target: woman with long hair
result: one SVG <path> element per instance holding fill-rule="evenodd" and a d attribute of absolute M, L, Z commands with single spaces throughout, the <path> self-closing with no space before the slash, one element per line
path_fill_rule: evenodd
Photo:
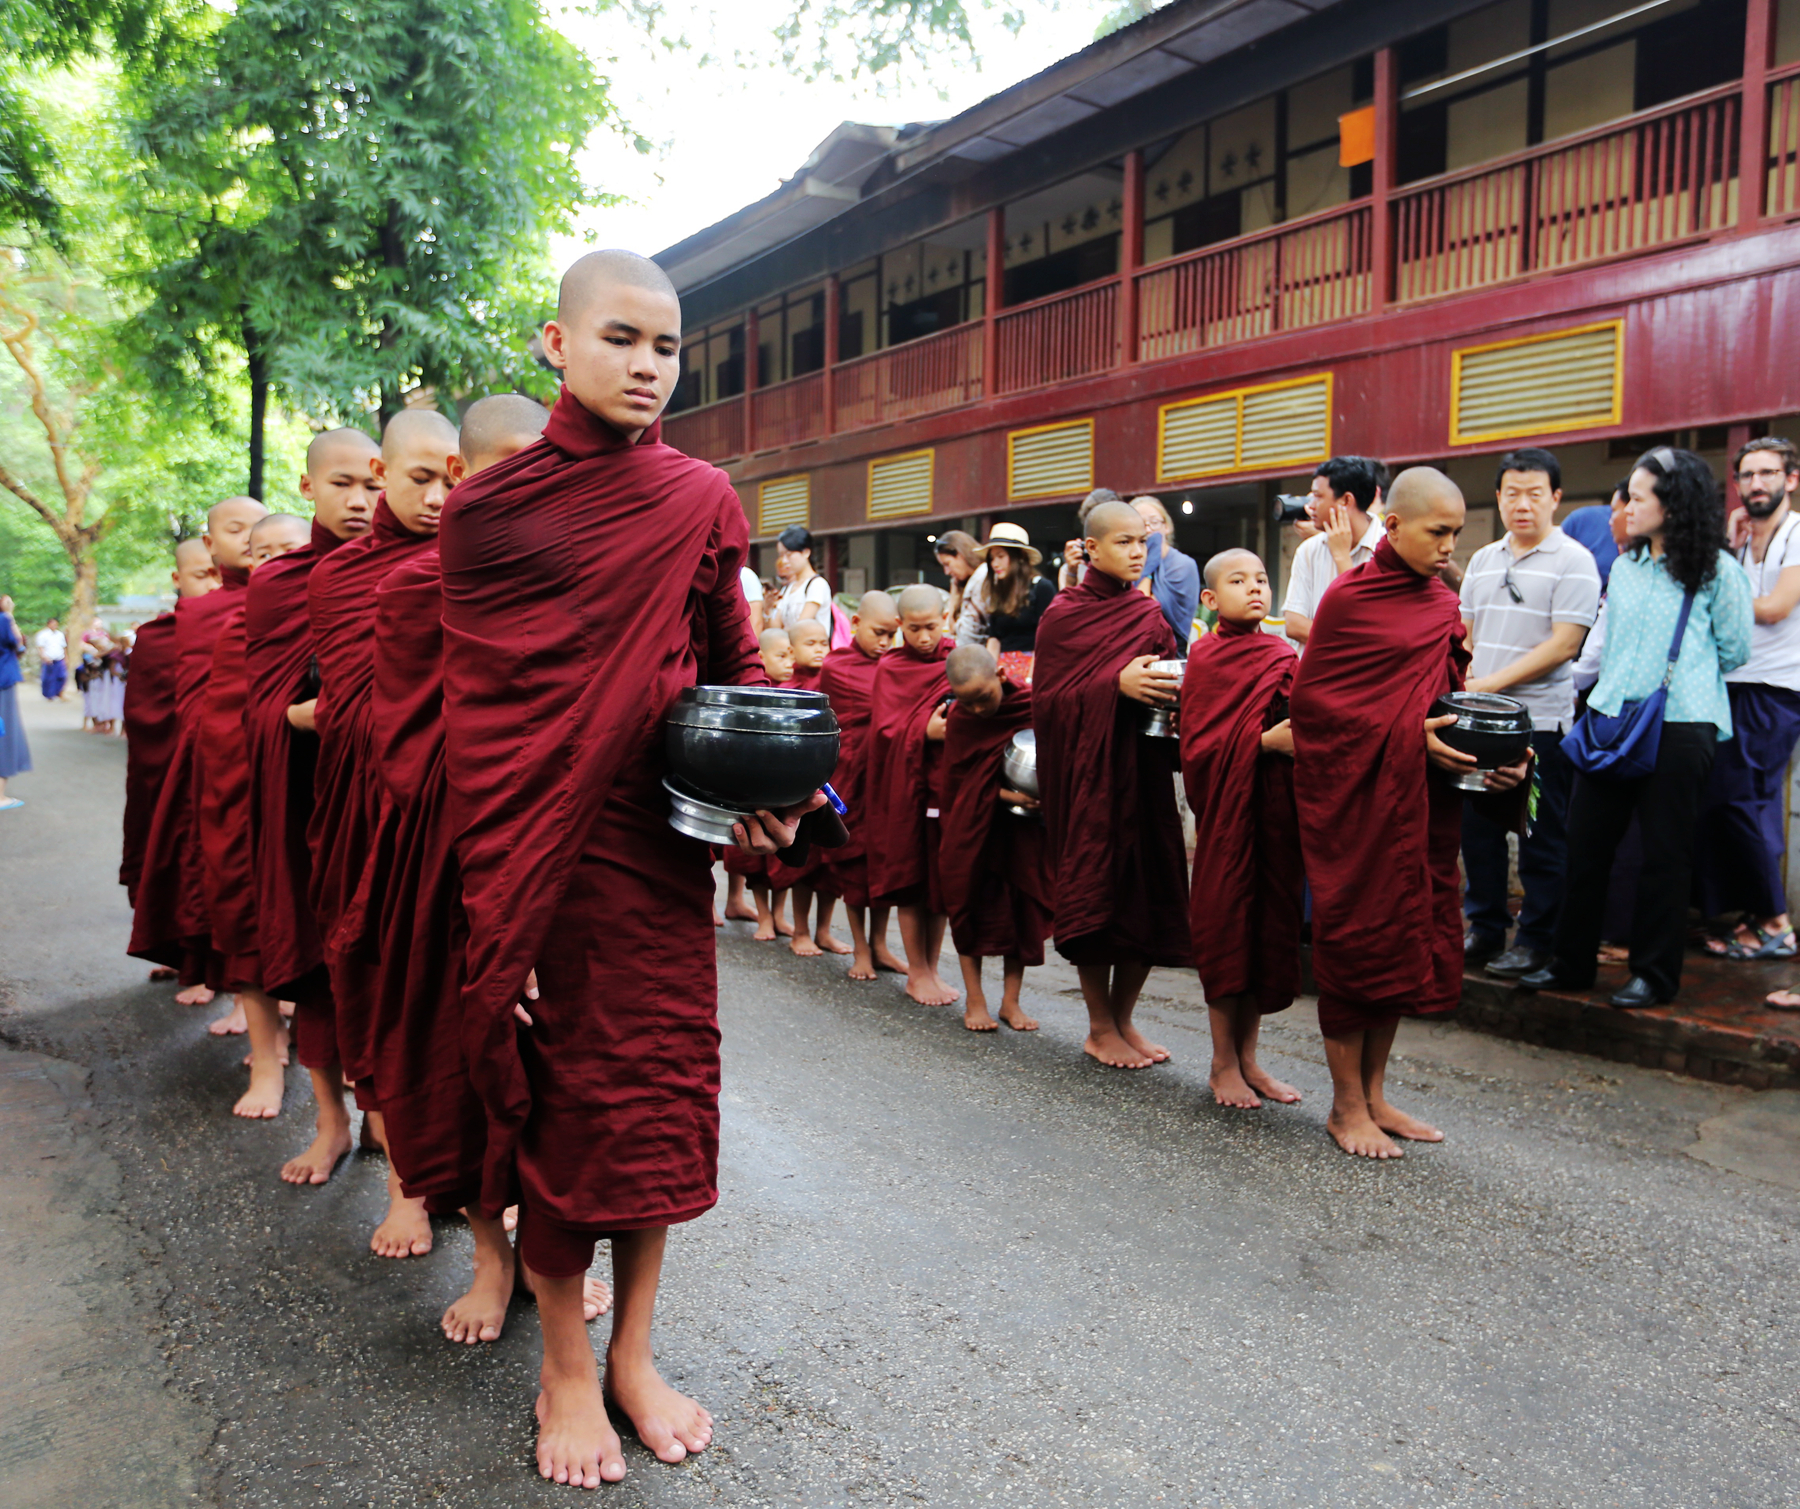
<path fill-rule="evenodd" d="M 807 528 L 795 525 L 783 530 L 777 537 L 777 568 L 783 587 L 767 626 L 789 630 L 801 620 L 816 619 L 831 627 L 831 593 L 828 582 L 813 567 L 815 540 Z"/>
<path fill-rule="evenodd" d="M 985 580 L 984 563 L 980 547 L 972 536 L 962 530 L 950 530 L 939 535 L 934 543 L 934 549 L 939 565 L 949 579 L 949 600 L 946 612 L 958 645 L 981 642 L 981 619 L 977 597 L 981 580 Z"/>
<path fill-rule="evenodd" d="M 1648 1007 L 1674 999 L 1679 987 L 1685 945 L 1697 816 L 1718 744 L 1733 734 L 1724 674 L 1749 659 L 1752 618 L 1750 587 L 1744 571 L 1726 550 L 1725 521 L 1719 485 L 1705 463 L 1691 452 L 1659 446 L 1640 458 L 1629 479 L 1625 523 L 1630 542 L 1609 573 L 1605 648 L 1586 714 L 1618 715 L 1630 704 L 1642 702 L 1667 680 L 1667 698 L 1654 769 L 1635 779 L 1577 771 L 1570 800 L 1565 888 L 1549 965 L 1522 978 L 1525 988 L 1592 988 L 1615 850 L 1635 814 L 1644 851 L 1630 929 L 1629 982 L 1610 999 L 1620 1009 Z M 1669 662 L 1684 604 L 1691 604 L 1674 666 Z"/>
<path fill-rule="evenodd" d="M 1035 572 L 1042 558 L 1021 526 L 1004 523 L 995 525 L 986 544 L 981 547 L 988 573 L 979 590 L 981 608 L 986 620 L 986 646 L 997 658 L 1002 674 L 1022 686 L 1031 685 L 1037 627 L 1043 613 L 1055 598 L 1055 585 Z"/>

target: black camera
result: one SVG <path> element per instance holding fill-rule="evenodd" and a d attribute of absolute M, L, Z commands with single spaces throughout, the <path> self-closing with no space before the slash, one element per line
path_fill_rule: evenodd
<path fill-rule="evenodd" d="M 1273 508 L 1273 519 L 1277 526 L 1298 522 L 1309 517 L 1310 496 L 1304 495 L 1276 495 Z"/>

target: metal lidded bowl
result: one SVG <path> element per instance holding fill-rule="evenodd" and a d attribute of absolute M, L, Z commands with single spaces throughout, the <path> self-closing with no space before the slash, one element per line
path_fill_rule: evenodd
<path fill-rule="evenodd" d="M 1036 798 L 1040 796 L 1037 773 L 1037 757 L 1035 731 L 1029 728 L 1015 731 L 1003 758 L 1003 773 L 1010 789 Z M 1015 815 L 1025 816 L 1033 815 L 1031 809 L 1010 803 L 1007 809 Z"/>
<path fill-rule="evenodd" d="M 671 775 L 664 783 L 672 797 L 671 825 L 688 835 L 713 843 L 730 843 L 732 821 L 757 809 L 780 810 L 804 801 L 828 782 L 839 757 L 839 727 L 828 700 L 822 693 L 766 687 L 700 686 L 683 690 L 669 714 L 665 728 L 665 744 Z"/>
<path fill-rule="evenodd" d="M 1476 769 L 1449 777 L 1452 784 L 1465 791 L 1485 792 L 1484 774 L 1522 761 L 1531 750 L 1532 719 L 1523 701 L 1495 693 L 1453 692 L 1440 696 L 1432 707 L 1431 717 L 1456 715 L 1458 723 L 1437 729 L 1437 737 L 1452 748 L 1476 758 Z"/>
<path fill-rule="evenodd" d="M 1166 706 L 1147 706 L 1140 730 L 1144 735 L 1155 737 L 1175 737 L 1174 716 L 1178 704 L 1173 703 Z M 1177 659 L 1155 661 L 1150 669 L 1172 675 L 1177 679 L 1177 694 L 1185 677 L 1186 661 Z"/>

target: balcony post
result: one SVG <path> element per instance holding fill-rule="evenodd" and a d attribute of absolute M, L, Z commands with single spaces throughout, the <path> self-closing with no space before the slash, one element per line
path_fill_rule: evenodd
<path fill-rule="evenodd" d="M 1125 157 L 1122 208 L 1124 222 L 1121 235 L 1118 359 L 1120 365 L 1132 365 L 1137 359 L 1139 273 L 1144 259 L 1143 195 L 1144 169 L 1142 149 L 1132 149 Z"/>
<path fill-rule="evenodd" d="M 1397 145 L 1398 92 L 1396 59 L 1392 47 L 1383 47 L 1374 54 L 1375 153 L 1372 165 L 1371 222 L 1371 313 L 1382 313 L 1392 301 L 1394 248 L 1391 200 L 1394 186 Z"/>
<path fill-rule="evenodd" d="M 1754 230 L 1763 215 L 1767 174 L 1768 150 L 1768 72 L 1772 46 L 1774 0 L 1748 0 L 1740 118 L 1741 130 L 1738 167 L 1739 189 L 1738 224 L 1744 230 Z"/>
<path fill-rule="evenodd" d="M 753 307 L 746 311 L 744 329 L 744 377 L 743 414 L 745 453 L 753 453 L 757 448 L 754 395 L 757 386 L 760 349 L 760 325 L 757 310 Z"/>
<path fill-rule="evenodd" d="M 834 370 L 839 360 L 840 284 L 838 273 L 828 274 L 825 285 L 824 306 L 825 330 L 823 340 L 823 386 L 822 403 L 824 434 L 829 435 L 836 431 L 836 403 Z"/>
<path fill-rule="evenodd" d="M 1005 206 L 995 206 L 988 211 L 986 243 L 986 268 L 983 341 L 982 396 L 991 397 L 998 395 L 999 341 L 998 315 L 1003 302 L 1005 233 Z"/>

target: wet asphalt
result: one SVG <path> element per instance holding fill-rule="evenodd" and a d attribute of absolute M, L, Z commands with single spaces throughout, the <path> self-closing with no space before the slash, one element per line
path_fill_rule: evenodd
<path fill-rule="evenodd" d="M 1322 1132 L 1329 1085 L 1307 1004 L 1270 1022 L 1267 1064 L 1306 1092 L 1303 1106 L 1228 1113 L 1209 1104 L 1204 1011 L 1191 979 L 1154 974 L 1143 1019 L 1176 1060 L 1140 1075 L 1101 1070 L 1079 1053 L 1084 1020 L 1071 972 L 1052 965 L 1027 977 L 1039 1034 L 969 1035 L 958 1012 L 911 1005 L 893 978 L 853 985 L 833 960 L 798 960 L 731 924 L 719 943 L 726 1076 L 720 1207 L 673 1235 L 657 1328 L 663 1368 L 719 1419 L 715 1448 L 676 1468 L 630 1446 L 628 1480 L 598 1495 L 615 1505 L 1550 1506 L 1773 1506 L 1800 1503 L 1800 1095 L 1758 1095 L 1434 1027 L 1403 1034 L 1394 1097 L 1445 1129 L 1447 1141 L 1381 1167 L 1341 1156 Z M 29 804 L 0 820 L 0 1325 L 0 1505 L 540 1505 L 574 1497 L 531 1475 L 536 1315 L 519 1309 L 500 1344 L 468 1350 L 443 1343 L 435 1321 L 467 1277 L 468 1230 L 444 1221 L 428 1258 L 382 1262 L 365 1245 L 384 1204 L 384 1164 L 358 1155 L 317 1191 L 281 1185 L 277 1165 L 305 1142 L 311 1107 L 297 1071 L 283 1117 L 257 1126 L 230 1118 L 241 1053 L 122 954 L 129 919 L 115 876 L 122 747 L 76 731 L 68 709 L 31 709 L 38 772 L 14 786 Z"/>

